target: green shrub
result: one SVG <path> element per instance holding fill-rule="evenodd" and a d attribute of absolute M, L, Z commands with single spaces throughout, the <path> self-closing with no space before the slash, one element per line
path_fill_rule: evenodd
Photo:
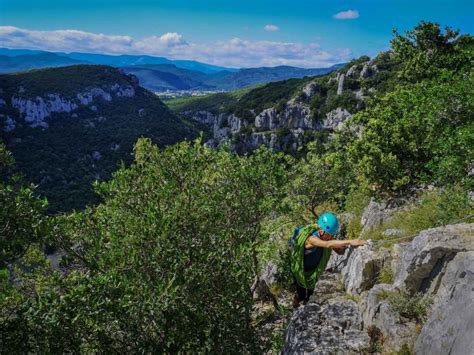
<path fill-rule="evenodd" d="M 282 196 L 282 184 L 286 183 L 283 156 L 262 148 L 248 157 L 241 157 L 224 150 L 216 151 L 201 144 L 184 142 L 162 151 L 148 140 L 140 140 L 135 147 L 135 162 L 129 167 L 120 169 L 110 182 L 96 185 L 105 202 L 95 208 L 61 218 L 55 240 L 58 246 L 67 253 L 69 273 L 31 272 L 21 276 L 18 281 L 20 297 L 0 306 L 2 349 L 11 352 L 57 352 L 61 349 L 76 352 L 126 351 L 131 352 L 190 352 L 221 353 L 238 348 L 248 353 L 257 351 L 255 333 L 250 323 L 253 302 L 250 290 L 256 266 L 253 262 L 257 246 L 267 237 L 259 231 L 262 220 L 277 212 Z"/>
<path fill-rule="evenodd" d="M 425 299 L 421 293 L 410 294 L 406 291 L 385 291 L 379 293 L 379 299 L 383 299 L 387 300 L 392 310 L 401 316 L 410 320 L 414 320 L 420 323 L 424 322 L 427 316 L 431 300 L 429 297 Z"/>
<path fill-rule="evenodd" d="M 289 128 L 285 127 L 281 127 L 276 130 L 277 137 L 282 138 L 287 136 L 292 133 L 291 132 Z"/>
<path fill-rule="evenodd" d="M 392 269 L 390 261 L 386 261 L 386 262 L 383 267 L 380 271 L 377 277 L 377 283 L 386 284 L 392 284 L 394 280 L 393 270 Z"/>
<path fill-rule="evenodd" d="M 474 204 L 465 190 L 459 186 L 453 186 L 440 190 L 425 192 L 413 203 L 402 210 L 394 214 L 393 218 L 376 229 L 367 233 L 364 237 L 368 239 L 385 239 L 389 241 L 391 237 L 382 236 L 382 232 L 387 229 L 399 229 L 403 231 L 402 235 L 397 235 L 395 239 L 400 237 L 413 235 L 423 230 L 444 225 L 463 222 L 469 223 L 474 221 Z"/>
<path fill-rule="evenodd" d="M 467 172 L 472 160 L 472 147 L 474 147 L 474 122 L 471 118 L 474 113 L 474 95 L 471 88 L 474 83 L 474 76 L 467 75 L 462 78 L 447 77 L 408 86 L 400 86 L 394 91 L 384 96 L 378 103 L 355 115 L 354 122 L 362 127 L 362 135 L 349 149 L 351 159 L 355 166 L 361 182 L 368 185 L 378 196 L 392 196 L 398 193 L 402 193 L 412 186 L 422 183 L 433 183 L 443 185 L 463 180 L 472 185 L 472 178 L 467 177 Z"/>

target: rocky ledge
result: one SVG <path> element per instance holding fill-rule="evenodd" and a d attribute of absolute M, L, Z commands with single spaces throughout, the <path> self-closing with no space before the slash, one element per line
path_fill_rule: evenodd
<path fill-rule="evenodd" d="M 344 257 L 332 262 L 333 266 L 339 264 L 340 270 L 337 274 L 326 273 L 319 282 L 313 295 L 308 304 L 299 308 L 293 313 L 287 332 L 283 354 L 320 354 L 378 352 L 387 353 L 408 350 L 417 354 L 468 354 L 474 347 L 472 329 L 474 325 L 474 309 L 471 304 L 474 297 L 474 224 L 463 223 L 421 231 L 412 241 L 396 245 L 393 249 L 378 249 L 370 243 L 363 247 L 351 250 Z M 424 300 L 428 306 L 424 319 L 413 319 L 398 311 L 387 298 L 387 294 L 403 294 Z M 390 269 L 393 276 L 393 284 L 381 284 L 376 282 L 383 269 Z"/>

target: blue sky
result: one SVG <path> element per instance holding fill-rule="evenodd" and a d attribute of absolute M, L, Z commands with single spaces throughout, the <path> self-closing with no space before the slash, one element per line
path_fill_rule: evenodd
<path fill-rule="evenodd" d="M 399 0 L 395 1 L 369 0 L 352 1 L 346 0 L 220 0 L 195 1 L 187 0 L 104 0 L 100 1 L 84 0 L 77 1 L 55 0 L 0 0 L 0 46 L 69 51 L 75 50 L 116 54 L 123 53 L 161 55 L 178 59 L 194 59 L 226 66 L 249 66 L 286 64 L 304 66 L 325 66 L 365 54 L 374 55 L 389 46 L 392 27 L 402 31 L 412 28 L 421 20 L 434 21 L 460 29 L 464 33 L 474 33 L 474 0 L 432 1 Z"/>

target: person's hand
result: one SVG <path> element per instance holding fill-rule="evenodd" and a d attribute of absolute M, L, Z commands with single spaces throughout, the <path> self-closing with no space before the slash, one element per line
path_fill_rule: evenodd
<path fill-rule="evenodd" d="M 357 239 L 355 240 L 351 240 L 351 246 L 356 247 L 362 246 L 366 244 L 366 241 L 364 240 Z"/>

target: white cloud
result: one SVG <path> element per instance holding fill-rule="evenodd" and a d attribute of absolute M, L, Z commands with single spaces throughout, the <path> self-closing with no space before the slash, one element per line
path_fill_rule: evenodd
<path fill-rule="evenodd" d="M 52 51 L 100 53 L 107 54 L 143 54 L 167 57 L 171 59 L 181 59 L 196 60 L 211 64 L 230 67 L 250 67 L 287 65 L 303 67 L 325 67 L 349 60 L 352 53 L 349 49 L 338 49 L 331 53 L 323 49 L 316 43 L 308 43 L 249 40 L 238 38 L 221 41 L 195 43 L 186 41 L 179 33 L 166 33 L 160 36 L 153 36 L 137 39 L 127 36 L 108 35 L 91 33 L 77 30 L 34 31 L 8 26 L 0 27 L 0 42 L 2 47 L 13 48 L 39 49 Z"/>
<path fill-rule="evenodd" d="M 264 28 L 265 31 L 272 32 L 276 32 L 280 30 L 281 29 L 277 26 L 272 24 L 267 24 Z"/>
<path fill-rule="evenodd" d="M 350 19 L 354 19 L 359 18 L 359 12 L 356 10 L 348 10 L 346 11 L 340 12 L 334 15 L 333 17 L 337 19 L 343 20 Z"/>

